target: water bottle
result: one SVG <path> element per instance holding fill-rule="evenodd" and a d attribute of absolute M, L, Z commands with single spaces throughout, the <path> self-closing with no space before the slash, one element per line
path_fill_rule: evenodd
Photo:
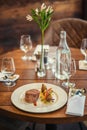
<path fill-rule="evenodd" d="M 60 40 L 58 48 L 57 46 L 56 55 L 56 67 L 55 76 L 57 79 L 64 80 L 66 79 L 66 74 L 64 72 L 66 62 L 69 62 L 71 57 L 71 53 L 67 43 L 66 36 L 66 32 L 65 31 L 61 31 L 60 34 Z"/>

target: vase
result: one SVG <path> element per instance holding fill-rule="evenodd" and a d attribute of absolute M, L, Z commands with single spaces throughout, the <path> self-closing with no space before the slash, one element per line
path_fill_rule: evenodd
<path fill-rule="evenodd" d="M 44 77 L 46 74 L 45 66 L 44 61 L 44 55 L 43 44 L 41 47 L 41 54 L 40 59 L 38 65 L 37 76 L 40 77 Z"/>

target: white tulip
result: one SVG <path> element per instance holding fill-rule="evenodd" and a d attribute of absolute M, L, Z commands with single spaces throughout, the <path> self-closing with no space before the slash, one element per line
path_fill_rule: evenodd
<path fill-rule="evenodd" d="M 26 18 L 28 21 L 32 21 L 33 19 L 31 15 L 27 15 Z"/>
<path fill-rule="evenodd" d="M 53 8 L 51 6 L 48 6 L 47 10 L 46 8 L 46 13 L 50 12 L 51 14 L 53 12 Z"/>
<path fill-rule="evenodd" d="M 53 8 L 51 6 L 50 11 L 51 14 L 53 12 Z"/>
<path fill-rule="evenodd" d="M 47 8 L 46 7 L 45 3 L 44 2 L 41 6 L 41 11 Z"/>
<path fill-rule="evenodd" d="M 36 15 L 38 15 L 39 11 L 37 7 L 35 10 Z"/>
<path fill-rule="evenodd" d="M 50 6 L 48 6 L 47 10 L 46 8 L 46 13 L 49 12 Z"/>

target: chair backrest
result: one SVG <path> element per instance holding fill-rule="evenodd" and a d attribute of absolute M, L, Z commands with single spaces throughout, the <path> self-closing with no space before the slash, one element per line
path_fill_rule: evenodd
<path fill-rule="evenodd" d="M 69 46 L 69 47 L 80 48 L 81 44 L 83 38 L 87 38 L 87 21 L 81 19 L 75 18 L 65 18 L 67 19 L 63 19 L 55 21 L 52 23 L 51 24 L 47 31 L 46 30 L 45 39 L 45 44 L 54 45 L 52 46 L 57 45 L 59 44 L 60 36 L 60 32 L 61 30 L 65 30 L 67 34 L 67 42 Z"/>

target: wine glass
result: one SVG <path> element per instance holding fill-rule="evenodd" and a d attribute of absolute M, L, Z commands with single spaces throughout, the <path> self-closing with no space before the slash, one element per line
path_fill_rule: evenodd
<path fill-rule="evenodd" d="M 74 87 L 75 85 L 75 83 L 69 82 L 70 77 L 75 75 L 76 71 L 76 63 L 74 58 L 71 58 L 69 61 L 69 62 L 64 63 L 64 71 L 63 72 L 65 76 L 67 81 L 62 83 L 62 86 L 65 87 Z"/>
<path fill-rule="evenodd" d="M 11 57 L 5 57 L 2 59 L 1 70 L 2 74 L 4 75 L 3 80 L 4 78 L 4 85 L 10 87 L 16 86 L 14 85 L 17 84 L 13 81 L 11 81 L 12 74 L 13 75 L 15 72 L 15 68 L 14 59 Z"/>
<path fill-rule="evenodd" d="M 81 49 L 80 47 L 81 52 L 85 57 L 84 62 L 87 63 L 87 38 L 86 38 L 82 39 Z"/>
<path fill-rule="evenodd" d="M 22 60 L 31 60 L 31 58 L 32 57 L 28 56 L 29 51 L 32 49 L 32 41 L 30 35 L 22 35 L 20 41 L 20 48 L 25 54 L 26 55 L 22 57 Z"/>

